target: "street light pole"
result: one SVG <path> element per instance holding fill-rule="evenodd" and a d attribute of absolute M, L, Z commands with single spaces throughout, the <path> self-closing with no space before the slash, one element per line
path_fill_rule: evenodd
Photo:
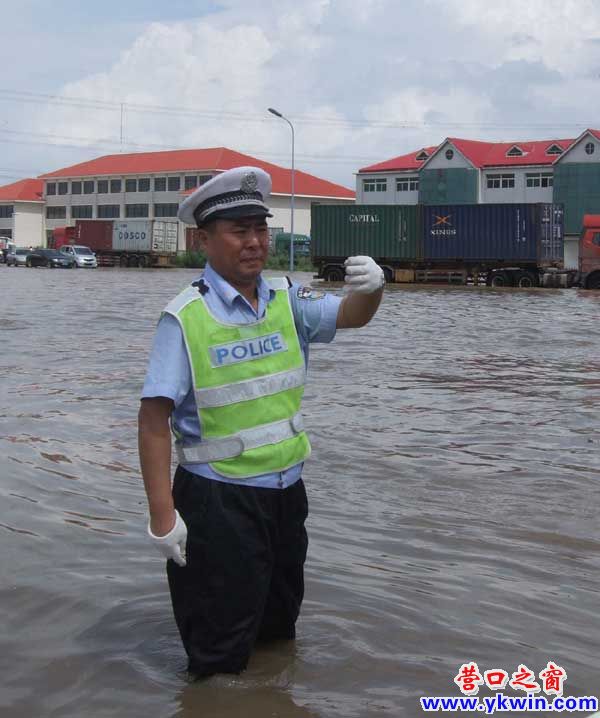
<path fill-rule="evenodd" d="M 290 120 L 281 113 L 273 108 L 268 108 L 268 111 L 272 114 L 286 121 L 290 126 L 292 135 L 291 154 L 291 200 L 290 204 L 291 214 L 291 225 L 290 248 L 290 272 L 294 271 L 294 211 L 295 189 L 294 149 L 294 128 Z"/>

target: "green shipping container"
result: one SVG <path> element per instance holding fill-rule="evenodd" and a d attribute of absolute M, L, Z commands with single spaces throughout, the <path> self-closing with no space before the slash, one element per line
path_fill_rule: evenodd
<path fill-rule="evenodd" d="M 294 233 L 294 256 L 310 256 L 310 239 L 307 235 Z M 280 233 L 275 236 L 274 240 L 273 251 L 278 254 L 286 254 L 289 258 L 289 252 L 291 236 L 291 233 Z"/>
<path fill-rule="evenodd" d="M 320 204 L 312 206 L 311 227 L 311 253 L 314 258 L 324 257 L 344 259 L 349 256 L 364 255 L 370 256 L 377 260 L 394 260 L 415 261 L 421 256 L 420 209 L 417 205 L 328 205 Z"/>

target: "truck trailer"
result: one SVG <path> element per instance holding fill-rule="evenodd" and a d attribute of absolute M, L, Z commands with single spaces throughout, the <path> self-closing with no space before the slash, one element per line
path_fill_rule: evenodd
<path fill-rule="evenodd" d="M 77 220 L 75 226 L 55 228 L 52 235 L 52 244 L 56 250 L 66 244 L 88 246 L 96 255 L 99 266 L 144 267 L 167 267 L 172 265 L 171 259 L 177 254 L 178 223 L 158 220 Z"/>
<path fill-rule="evenodd" d="M 550 203 L 533 204 L 417 205 L 312 205 L 311 256 L 320 277 L 330 281 L 342 281 L 345 273 L 343 263 L 347 256 L 366 255 L 373 257 L 383 269 L 388 282 L 415 282 L 486 283 L 491 286 L 572 286 L 585 281 L 590 271 L 564 270 L 564 214 L 562 205 Z"/>

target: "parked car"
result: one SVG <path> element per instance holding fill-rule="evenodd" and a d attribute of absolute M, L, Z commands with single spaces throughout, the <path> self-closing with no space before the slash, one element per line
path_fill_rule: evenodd
<path fill-rule="evenodd" d="M 97 268 L 98 264 L 96 256 L 89 247 L 81 245 L 64 245 L 60 248 L 59 252 L 75 260 L 75 267 L 82 267 Z"/>
<path fill-rule="evenodd" d="M 11 251 L 7 255 L 6 262 L 7 266 L 12 266 L 16 267 L 21 266 L 26 266 L 26 262 L 27 258 L 31 252 L 30 250 L 22 248 L 17 248 L 13 247 Z"/>
<path fill-rule="evenodd" d="M 35 249 L 28 252 L 26 259 L 26 267 L 32 267 L 69 268 L 75 267 L 75 260 L 53 249 Z"/>
<path fill-rule="evenodd" d="M 15 246 L 10 237 L 0 235 L 0 263 L 6 262 L 6 258 L 8 254 L 11 250 Z"/>

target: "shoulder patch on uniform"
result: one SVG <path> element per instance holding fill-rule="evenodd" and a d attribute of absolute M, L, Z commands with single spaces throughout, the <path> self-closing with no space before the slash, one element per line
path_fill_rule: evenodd
<path fill-rule="evenodd" d="M 324 296 L 324 292 L 316 290 L 314 290 L 310 287 L 299 287 L 297 291 L 297 295 L 298 299 L 311 300 L 316 300 L 321 298 Z"/>

